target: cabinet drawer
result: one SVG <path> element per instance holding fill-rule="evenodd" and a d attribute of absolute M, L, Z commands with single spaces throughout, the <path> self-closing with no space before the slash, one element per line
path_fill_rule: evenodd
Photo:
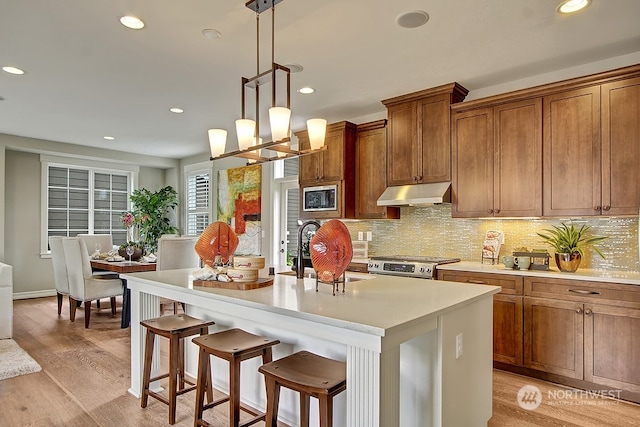
<path fill-rule="evenodd" d="M 516 295 L 523 295 L 523 278 L 519 276 L 500 274 L 468 272 L 436 270 L 438 280 L 442 280 L 467 283 L 498 286 L 502 287 L 501 294 Z"/>
<path fill-rule="evenodd" d="M 557 279 L 533 277 L 524 277 L 524 294 L 527 296 L 550 298 L 581 302 L 592 301 L 604 304 L 608 304 L 632 308 L 640 308 L 640 286 L 621 284 L 565 279 Z"/>

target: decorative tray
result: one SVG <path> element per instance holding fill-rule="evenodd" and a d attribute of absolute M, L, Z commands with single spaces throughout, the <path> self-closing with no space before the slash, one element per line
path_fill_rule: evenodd
<path fill-rule="evenodd" d="M 273 276 L 268 278 L 260 278 L 255 281 L 251 282 L 241 282 L 235 281 L 229 282 L 225 282 L 214 280 L 194 280 L 192 285 L 197 286 L 215 288 L 229 289 L 242 290 L 249 290 L 261 288 L 273 285 L 274 280 Z"/>

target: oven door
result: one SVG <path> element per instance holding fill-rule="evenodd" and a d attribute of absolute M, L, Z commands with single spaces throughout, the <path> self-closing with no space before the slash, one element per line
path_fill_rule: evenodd
<path fill-rule="evenodd" d="M 328 211 L 337 210 L 338 192 L 338 185 L 327 185 L 323 186 L 307 187 L 303 188 L 303 211 L 307 212 Z"/>

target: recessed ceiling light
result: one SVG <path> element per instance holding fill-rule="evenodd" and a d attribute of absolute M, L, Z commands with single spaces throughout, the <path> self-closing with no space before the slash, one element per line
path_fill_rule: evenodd
<path fill-rule="evenodd" d="M 580 11 L 584 9 L 591 4 L 591 0 L 564 0 L 557 8 L 557 12 L 561 14 L 572 14 Z"/>
<path fill-rule="evenodd" d="M 120 22 L 126 27 L 132 29 L 142 29 L 145 25 L 143 21 L 136 17 L 132 16 L 124 16 L 120 18 Z"/>
<path fill-rule="evenodd" d="M 10 66 L 6 66 L 2 67 L 3 72 L 4 71 L 11 74 L 20 75 L 24 74 L 24 71 L 18 68 Z"/>
<path fill-rule="evenodd" d="M 106 140 L 115 140 L 115 137 L 111 136 L 104 136 L 103 138 Z"/>
<path fill-rule="evenodd" d="M 177 107 L 173 107 L 168 110 L 170 111 L 177 114 L 183 113 L 185 111 L 182 109 Z"/>
<path fill-rule="evenodd" d="M 286 64 L 285 67 L 289 68 L 290 72 L 293 73 L 298 73 L 302 71 L 303 69 L 303 67 L 299 64 Z"/>
<path fill-rule="evenodd" d="M 429 19 L 429 16 L 427 12 L 419 10 L 416 10 L 399 15 L 396 19 L 396 23 L 403 28 L 416 28 L 421 26 L 427 23 Z"/>
<path fill-rule="evenodd" d="M 315 89 L 311 87 L 303 87 L 299 89 L 298 88 L 298 92 L 302 94 L 311 94 L 315 92 Z"/>
<path fill-rule="evenodd" d="M 218 39 L 221 37 L 221 33 L 217 30 L 213 29 L 202 29 L 202 34 L 205 38 L 210 39 Z"/>

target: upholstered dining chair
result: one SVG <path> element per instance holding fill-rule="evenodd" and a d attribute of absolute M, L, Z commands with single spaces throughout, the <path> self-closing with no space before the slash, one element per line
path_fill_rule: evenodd
<path fill-rule="evenodd" d="M 85 320 L 85 328 L 89 327 L 91 308 L 91 301 L 103 298 L 110 298 L 111 304 L 111 312 L 115 316 L 116 306 L 116 296 L 122 296 L 124 289 L 121 279 L 102 275 L 94 275 L 91 268 L 90 259 L 85 243 L 80 239 L 76 237 L 68 237 L 62 239 L 62 245 L 66 264 L 69 283 L 69 293 L 70 315 L 71 321 L 75 322 L 75 314 L 77 306 L 77 302 L 84 302 Z"/>
<path fill-rule="evenodd" d="M 100 252 L 108 252 L 112 250 L 113 246 L 113 240 L 111 234 L 77 234 L 77 237 L 84 241 L 87 249 L 88 254 L 91 255 L 95 252 L 96 248 L 96 244 L 100 244 Z"/>
<path fill-rule="evenodd" d="M 188 236 L 163 235 L 158 241 L 157 260 L 156 271 L 186 268 L 192 268 L 196 269 L 200 267 L 200 259 L 198 255 L 195 251 L 195 247 L 198 237 Z M 164 307 L 169 304 L 173 304 L 173 313 L 176 314 L 179 302 L 165 298 L 160 298 L 161 309 L 161 313 L 164 313 Z"/>
<path fill-rule="evenodd" d="M 49 246 L 51 251 L 55 285 L 57 297 L 58 316 L 61 315 L 63 296 L 69 296 L 69 285 L 66 265 L 62 243 L 63 236 L 49 236 Z"/>

